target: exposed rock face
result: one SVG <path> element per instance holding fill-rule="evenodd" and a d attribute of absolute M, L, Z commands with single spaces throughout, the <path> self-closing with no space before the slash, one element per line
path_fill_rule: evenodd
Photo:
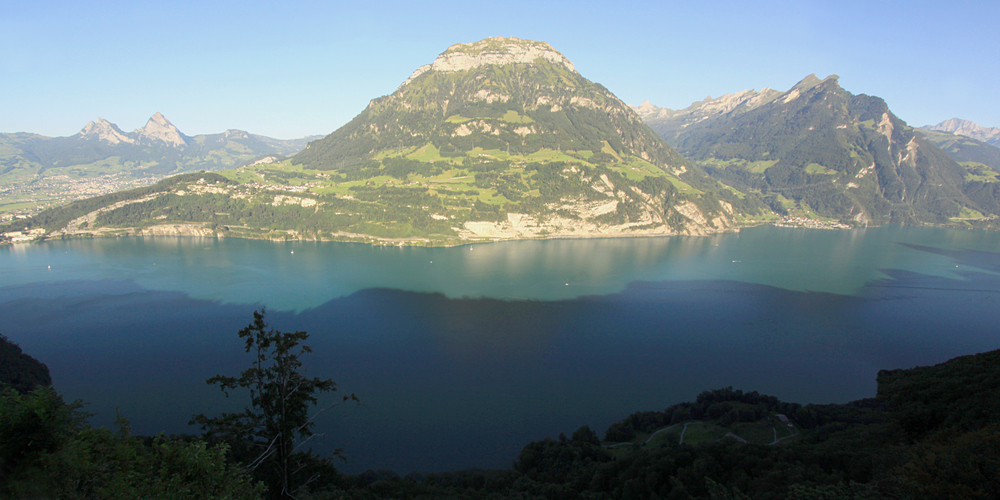
<path fill-rule="evenodd" d="M 88 139 L 96 139 L 114 145 L 121 143 L 135 143 L 135 139 L 122 132 L 117 126 L 102 118 L 98 118 L 97 122 L 93 121 L 88 122 L 84 128 L 78 134 L 81 138 Z"/>
<path fill-rule="evenodd" d="M 216 232 L 211 229 L 205 227 L 201 224 L 165 224 L 148 227 L 138 233 L 142 235 L 161 236 L 188 236 L 209 237 L 216 236 Z"/>
<path fill-rule="evenodd" d="M 137 129 L 134 133 L 138 139 L 143 139 L 151 141 L 161 141 L 176 147 L 186 146 L 187 142 L 183 136 L 177 128 L 158 111 L 149 119 L 144 127 Z"/>
<path fill-rule="evenodd" d="M 572 62 L 545 42 L 526 40 L 515 38 L 492 37 L 472 43 L 455 44 L 438 56 L 434 63 L 420 67 L 404 82 L 403 86 L 427 71 L 452 72 L 465 71 L 487 65 L 530 64 L 540 58 L 563 66 L 571 71 L 576 72 Z"/>
<path fill-rule="evenodd" d="M 149 119 L 144 127 L 137 129 L 130 133 L 125 133 L 116 125 L 102 118 L 89 122 L 76 136 L 85 139 L 96 139 L 111 145 L 147 143 L 164 143 L 168 146 L 175 147 L 183 147 L 188 145 L 188 139 L 167 119 L 161 113 L 157 112 Z M 246 132 L 231 130 L 226 132 L 224 137 L 228 138 L 232 136 L 245 138 Z M 238 135 L 242 132 L 243 136 Z"/>
<path fill-rule="evenodd" d="M 994 127 L 984 127 L 970 121 L 957 118 L 953 118 L 932 126 L 925 126 L 921 128 L 930 130 L 947 132 L 973 138 L 996 146 L 1000 146 L 1000 128 Z"/>

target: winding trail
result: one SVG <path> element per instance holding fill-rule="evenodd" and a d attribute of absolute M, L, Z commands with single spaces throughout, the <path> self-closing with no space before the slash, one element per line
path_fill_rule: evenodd
<path fill-rule="evenodd" d="M 605 448 L 614 448 L 623 446 L 640 445 L 644 445 L 648 444 L 659 434 L 681 425 L 681 422 L 667 427 L 657 430 L 644 441 L 640 443 L 634 442 L 626 442 L 601 445 Z M 775 445 L 782 441 L 799 435 L 800 434 L 797 428 L 793 428 L 795 433 L 778 439 L 776 428 L 772 427 L 774 437 L 772 442 L 767 444 L 769 447 Z M 728 437 L 730 437 L 739 442 L 749 444 L 747 440 L 730 431 L 724 436 L 714 442 L 719 442 Z M 683 444 L 686 432 L 689 425 L 696 422 L 689 421 L 683 423 L 683 427 L 680 435 L 678 444 Z"/>
<path fill-rule="evenodd" d="M 613 444 L 604 445 L 605 448 L 612 448 L 636 444 L 644 445 L 650 443 L 655 436 L 661 433 L 669 430 L 682 424 L 678 423 L 665 428 L 660 429 L 655 432 L 646 440 L 641 443 L 630 442 L 626 442 Z M 681 438 L 681 443 L 683 443 L 683 434 L 686 430 L 687 426 L 690 422 L 686 422 L 682 431 Z"/>
<path fill-rule="evenodd" d="M 729 432 L 721 439 L 725 439 L 725 437 L 731 437 L 739 442 L 746 444 L 748 444 L 748 441 L 741 437 L 731 432 Z"/>
<path fill-rule="evenodd" d="M 777 430 L 773 428 L 775 437 L 773 442 L 772 440 L 772 442 L 768 444 L 768 446 L 772 446 L 778 443 L 783 440 L 798 436 L 800 432 L 796 429 L 794 429 L 795 433 L 781 438 L 777 438 L 776 431 Z"/>
<path fill-rule="evenodd" d="M 679 444 L 683 444 L 685 434 L 687 429 L 690 422 L 686 422 L 684 423 L 684 427 L 682 430 L 679 441 Z"/>

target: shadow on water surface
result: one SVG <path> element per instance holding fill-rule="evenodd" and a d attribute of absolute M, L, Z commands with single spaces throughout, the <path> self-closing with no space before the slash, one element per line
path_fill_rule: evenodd
<path fill-rule="evenodd" d="M 928 253 L 945 256 L 950 258 L 959 264 L 980 269 L 994 273 L 1000 273 L 1000 253 L 976 250 L 964 249 L 946 249 L 906 243 L 900 243 L 901 246 Z"/>
<path fill-rule="evenodd" d="M 701 391 L 726 386 L 759 391 L 800 403 L 844 402 L 874 395 L 877 370 L 936 363 L 955 356 L 998 348 L 1000 275 L 964 271 L 959 279 L 886 269 L 885 278 L 871 282 L 859 296 L 793 291 L 770 286 L 718 280 L 634 282 L 619 293 L 552 301 L 449 298 L 441 294 L 369 288 L 300 312 L 269 310 L 268 321 L 279 330 L 307 330 L 314 353 L 305 359 L 310 374 L 335 379 L 344 391 L 357 393 L 363 404 L 325 417 L 317 430 L 329 434 L 317 452 L 343 446 L 351 459 L 343 468 L 351 473 L 370 468 L 431 471 L 472 467 L 506 467 L 527 442 L 587 425 L 599 430 L 638 410 L 660 409 L 693 398 Z M 126 281 L 81 281 L 0 288 L 0 307 L 17 313 L 7 317 L 3 333 L 50 367 L 57 387 L 68 398 L 89 401 L 97 423 L 108 424 L 119 406 L 139 433 L 195 432 L 185 425 L 192 413 L 230 411 L 240 406 L 203 382 L 217 373 L 233 375 L 247 365 L 235 332 L 248 323 L 255 305 L 218 303 L 175 292 L 150 291 Z"/>

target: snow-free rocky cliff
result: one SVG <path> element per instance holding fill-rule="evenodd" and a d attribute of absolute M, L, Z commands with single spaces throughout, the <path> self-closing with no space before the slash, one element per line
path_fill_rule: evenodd
<path fill-rule="evenodd" d="M 560 65 L 577 74 L 572 62 L 545 42 L 512 38 L 492 37 L 473 43 L 461 43 L 453 45 L 437 57 L 433 63 L 419 67 L 403 84 L 404 86 L 425 72 L 432 70 L 442 72 L 456 72 L 465 71 L 486 65 L 529 64 L 541 59 Z"/>

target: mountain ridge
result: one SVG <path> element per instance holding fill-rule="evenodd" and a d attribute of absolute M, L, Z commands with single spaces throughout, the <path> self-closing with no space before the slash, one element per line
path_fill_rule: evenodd
<path fill-rule="evenodd" d="M 0 134 L 0 213 L 15 211 L 33 211 L 67 201 L 146 184 L 170 174 L 199 170 L 218 170 L 269 157 L 276 161 L 301 150 L 312 137 L 289 140 L 274 139 L 235 129 L 216 134 L 185 135 L 158 111 L 148 119 L 145 125 L 130 132 L 124 132 L 115 124 L 101 117 L 89 122 L 76 134 L 70 136 L 52 137 L 26 133 Z"/>
<path fill-rule="evenodd" d="M 714 177 L 741 190 L 760 194 L 775 211 L 830 217 L 847 224 L 924 223 L 946 223 L 958 219 L 971 219 L 997 213 L 996 202 L 970 198 L 966 191 L 982 189 L 967 183 L 968 171 L 927 139 L 893 114 L 882 98 L 851 93 L 840 87 L 837 74 L 822 79 L 810 74 L 786 92 L 749 90 L 697 102 L 682 110 L 668 111 L 646 104 L 642 109 L 648 124 L 683 154 L 700 163 Z"/>
<path fill-rule="evenodd" d="M 946 132 L 969 137 L 989 144 L 996 147 L 1000 147 L 1000 128 L 996 127 L 989 127 L 981 126 L 971 121 L 957 118 L 953 118 L 941 122 L 936 125 L 920 127 L 927 130 Z"/>

